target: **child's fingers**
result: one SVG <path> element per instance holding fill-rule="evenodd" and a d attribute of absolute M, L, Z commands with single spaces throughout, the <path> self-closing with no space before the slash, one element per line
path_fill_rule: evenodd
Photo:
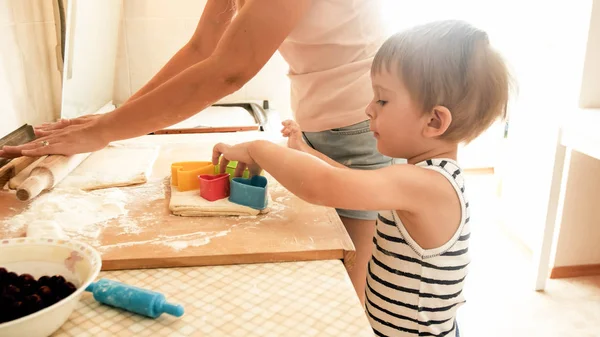
<path fill-rule="evenodd" d="M 245 170 L 247 166 L 245 163 L 239 162 L 238 163 L 235 170 L 234 176 L 237 177 L 242 177 Z"/>
<path fill-rule="evenodd" d="M 283 126 L 288 128 L 299 129 L 299 126 L 295 121 L 291 120 L 286 120 L 282 122 L 282 124 Z"/>
<path fill-rule="evenodd" d="M 229 160 L 225 158 L 224 153 L 224 151 L 228 149 L 229 147 L 230 146 L 222 143 L 218 143 L 220 144 L 215 145 L 213 149 L 212 160 L 213 165 L 219 165 L 219 173 L 225 173 L 226 168 L 229 163 Z"/>
<path fill-rule="evenodd" d="M 248 165 L 249 174 L 250 172 L 250 177 L 257 176 L 261 174 L 262 170 L 262 169 L 260 166 L 256 165 L 250 165 L 249 167 Z"/>

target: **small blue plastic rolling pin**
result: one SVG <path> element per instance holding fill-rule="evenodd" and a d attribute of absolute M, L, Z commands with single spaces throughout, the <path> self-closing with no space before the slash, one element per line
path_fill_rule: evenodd
<path fill-rule="evenodd" d="M 159 293 L 129 285 L 116 281 L 105 279 L 101 279 L 96 282 L 90 284 L 85 290 L 91 292 L 95 300 L 101 303 L 116 307 L 142 315 L 153 318 L 159 317 L 163 312 L 180 318 L 185 311 L 181 305 L 172 304 L 166 301 L 165 296 Z"/>

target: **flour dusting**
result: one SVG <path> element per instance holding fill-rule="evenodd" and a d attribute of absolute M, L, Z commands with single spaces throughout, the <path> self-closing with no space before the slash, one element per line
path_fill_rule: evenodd
<path fill-rule="evenodd" d="M 185 249 L 191 246 L 196 247 L 202 246 L 207 244 L 211 242 L 210 238 L 203 238 L 194 240 L 186 241 L 179 241 L 165 242 L 161 244 L 168 246 L 173 249 L 173 250 L 178 251 Z"/>
<path fill-rule="evenodd" d="M 62 230 L 70 236 L 82 236 L 88 238 L 97 238 L 108 220 L 127 214 L 125 207 L 128 197 L 119 189 L 110 189 L 87 192 L 77 189 L 55 189 L 51 192 L 41 195 L 34 200 L 25 211 L 3 222 L 10 232 L 25 230 L 28 224 L 37 220 L 54 221 L 59 224 Z"/>
<path fill-rule="evenodd" d="M 115 248 L 119 248 L 150 244 L 167 246 L 176 251 L 179 251 L 189 247 L 199 247 L 210 243 L 212 239 L 224 236 L 228 234 L 234 226 L 226 231 L 210 232 L 205 232 L 203 231 L 179 235 L 170 236 L 166 235 L 160 235 L 154 239 L 139 241 L 132 241 L 102 246 L 98 250 L 102 252 L 105 252 Z"/>

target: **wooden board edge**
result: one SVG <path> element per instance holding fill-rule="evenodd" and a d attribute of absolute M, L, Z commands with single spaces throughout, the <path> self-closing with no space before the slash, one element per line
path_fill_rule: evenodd
<path fill-rule="evenodd" d="M 551 268 L 550 279 L 571 278 L 574 277 L 591 276 L 600 275 L 600 264 L 590 264 L 586 265 L 579 265 L 567 266 L 555 267 Z"/>
<path fill-rule="evenodd" d="M 234 132 L 247 131 L 256 131 L 260 130 L 260 127 L 256 125 L 252 126 L 227 127 L 213 127 L 191 128 L 169 129 L 158 130 L 153 133 L 154 135 L 167 134 L 186 134 L 209 133 Z"/>
<path fill-rule="evenodd" d="M 153 258 L 110 260 L 102 262 L 102 271 L 137 269 L 173 268 L 186 267 L 217 266 L 245 264 L 270 263 L 276 263 L 306 261 L 333 260 L 342 260 L 344 257 L 344 251 L 340 250 L 316 250 L 314 251 L 290 252 L 281 252 L 231 255 L 207 256 L 190 256 L 166 258 L 161 259 Z"/>
<path fill-rule="evenodd" d="M 355 265 L 356 257 L 356 252 L 355 250 L 347 251 L 349 250 L 344 250 L 344 254 L 343 263 L 347 270 L 349 271 L 353 269 Z"/>
<path fill-rule="evenodd" d="M 350 270 L 354 267 L 356 258 L 356 250 L 354 245 L 344 225 L 334 208 L 329 208 L 327 213 L 330 223 L 334 226 L 339 230 L 341 235 L 345 239 L 341 243 L 343 250 L 343 263 L 347 270 Z"/>

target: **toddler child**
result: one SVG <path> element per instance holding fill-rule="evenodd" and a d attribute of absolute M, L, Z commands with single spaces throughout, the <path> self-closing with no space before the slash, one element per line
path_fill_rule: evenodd
<path fill-rule="evenodd" d="M 360 170 L 346 168 L 302 143 L 301 133 L 293 123 L 286 121 L 283 133 L 289 137 L 290 149 L 265 141 L 254 141 L 233 146 L 218 144 L 214 147 L 213 162 L 224 168 L 231 159 L 242 163 L 240 169 L 246 166 L 255 174 L 264 169 L 290 191 L 307 202 L 337 208 L 380 211 L 373 240 L 373 252 L 368 268 L 365 306 L 370 322 L 377 336 L 457 336 L 456 311 L 465 301 L 462 292 L 469 262 L 468 248 L 470 235 L 469 203 L 465 193 L 464 174 L 456 161 L 458 144 L 473 140 L 499 118 L 505 118 L 510 82 L 508 71 L 501 57 L 491 46 L 485 32 L 461 21 L 447 20 L 425 24 L 393 35 L 380 48 L 373 61 L 371 74 L 374 96 L 366 111 L 379 151 L 386 156 L 407 159 L 407 164 L 398 164 L 375 170 Z"/>

